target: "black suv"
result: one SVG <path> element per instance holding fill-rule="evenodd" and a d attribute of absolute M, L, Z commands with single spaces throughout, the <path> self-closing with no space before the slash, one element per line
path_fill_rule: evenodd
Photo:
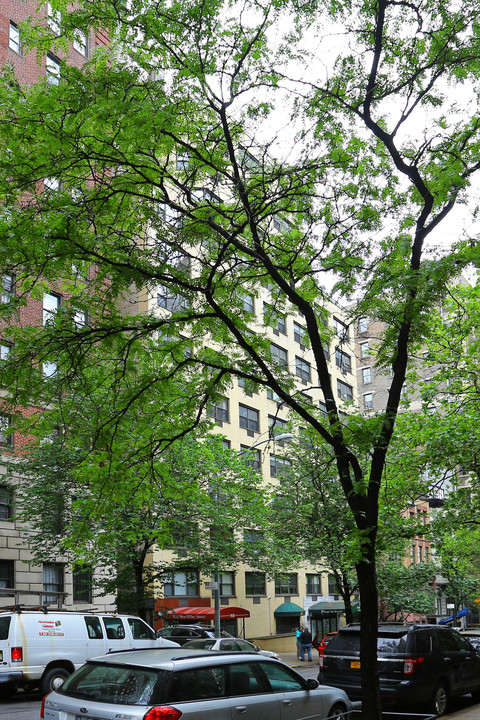
<path fill-rule="evenodd" d="M 450 697 L 471 693 L 475 700 L 480 700 L 480 656 L 467 639 L 454 629 L 437 625 L 416 624 L 412 625 L 384 624 L 378 627 L 377 655 L 381 694 L 384 704 L 414 705 L 440 715 L 445 713 Z M 344 689 L 352 700 L 362 699 L 360 668 L 360 625 L 348 625 L 333 636 L 324 652 L 319 658 L 319 682 Z"/>
<path fill-rule="evenodd" d="M 214 634 L 215 628 L 211 626 L 191 625 L 178 625 L 165 627 L 157 631 L 157 637 L 163 637 L 182 645 L 189 641 L 201 638 L 215 638 Z M 231 637 L 230 634 L 222 630 L 221 633 L 221 637 Z"/>

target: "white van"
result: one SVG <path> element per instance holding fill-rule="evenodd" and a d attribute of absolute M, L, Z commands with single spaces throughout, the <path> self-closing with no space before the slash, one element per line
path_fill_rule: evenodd
<path fill-rule="evenodd" d="M 141 619 L 133 616 L 113 614 L 87 613 L 64 611 L 19 610 L 18 612 L 0 611 L 0 694 L 14 693 L 18 688 L 40 687 L 41 692 L 45 694 L 59 687 L 66 678 L 89 658 L 115 651 L 137 648 L 168 647 L 179 646 L 175 642 L 162 638 L 156 638 L 154 630 Z"/>

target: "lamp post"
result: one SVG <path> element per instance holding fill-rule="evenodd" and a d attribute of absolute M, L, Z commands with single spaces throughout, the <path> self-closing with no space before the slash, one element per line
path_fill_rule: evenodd
<path fill-rule="evenodd" d="M 214 570 L 211 586 L 214 605 L 214 615 L 215 635 L 216 639 L 221 637 L 220 622 L 220 574 L 218 570 Z M 242 450 L 237 454 L 240 456 L 245 454 L 263 444 L 274 442 L 274 443 L 283 441 L 288 442 L 292 440 L 294 436 L 292 433 L 283 433 L 276 436 L 267 438 L 256 443 L 247 449 Z M 218 501 L 218 494 L 217 496 L 217 503 Z"/>

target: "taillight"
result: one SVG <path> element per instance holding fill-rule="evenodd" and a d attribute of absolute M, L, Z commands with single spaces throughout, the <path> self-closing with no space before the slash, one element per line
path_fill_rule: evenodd
<path fill-rule="evenodd" d="M 168 706 L 155 706 L 150 709 L 144 716 L 143 720 L 178 720 L 182 716 L 182 712 L 174 707 Z"/>
<path fill-rule="evenodd" d="M 23 648 L 21 647 L 12 647 L 11 650 L 11 661 L 14 662 L 22 662 L 23 660 Z"/>
<path fill-rule="evenodd" d="M 412 675 L 420 663 L 424 662 L 424 657 L 414 657 L 412 658 L 405 658 L 404 660 L 403 673 L 406 675 Z"/>

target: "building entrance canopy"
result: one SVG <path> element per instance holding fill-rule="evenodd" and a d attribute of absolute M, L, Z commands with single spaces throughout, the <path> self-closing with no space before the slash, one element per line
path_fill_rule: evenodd
<path fill-rule="evenodd" d="M 185 620 L 192 620 L 196 621 L 205 620 L 215 620 L 215 609 L 212 607 L 184 607 L 172 608 L 166 612 L 166 617 L 172 619 L 179 617 Z M 224 606 L 220 608 L 220 619 L 246 618 L 250 618 L 250 612 L 244 608 L 233 606 Z"/>

